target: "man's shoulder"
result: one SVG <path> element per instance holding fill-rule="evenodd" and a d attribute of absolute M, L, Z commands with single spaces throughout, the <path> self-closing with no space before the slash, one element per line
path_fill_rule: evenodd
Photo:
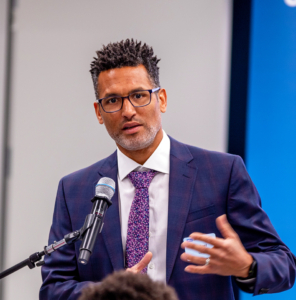
<path fill-rule="evenodd" d="M 225 164 L 232 164 L 236 160 L 242 161 L 241 157 L 237 155 L 216 151 L 206 149 L 191 145 L 186 144 L 178 141 L 171 137 L 170 136 L 171 144 L 171 155 L 182 158 L 186 157 L 188 161 L 190 160 L 195 162 L 201 165 L 206 164 L 204 165 L 212 164 L 216 165 Z"/>
<path fill-rule="evenodd" d="M 98 173 L 106 168 L 111 168 L 115 166 L 117 162 L 117 156 L 116 151 L 109 155 L 108 157 L 104 158 L 97 162 L 91 165 L 84 168 L 80 169 L 65 176 L 60 180 L 66 182 L 72 181 L 70 182 L 76 182 L 76 181 L 80 182 L 82 180 L 86 181 L 90 181 L 98 177 Z"/>

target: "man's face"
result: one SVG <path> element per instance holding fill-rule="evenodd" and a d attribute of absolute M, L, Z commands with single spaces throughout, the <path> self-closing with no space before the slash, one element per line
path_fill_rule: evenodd
<path fill-rule="evenodd" d="M 98 120 L 100 124 L 105 124 L 107 130 L 109 134 L 115 141 L 119 148 L 129 151 L 135 151 L 144 149 L 152 146 L 156 143 L 156 148 L 159 143 L 158 139 L 162 137 L 161 124 L 161 112 L 166 112 L 166 93 L 164 89 L 151 94 L 151 103 L 143 107 L 133 107 L 126 97 L 124 100 L 122 110 L 111 113 L 106 113 L 98 103 L 94 104 Z M 154 88 L 149 79 L 147 71 L 143 65 L 135 67 L 124 67 L 101 72 L 98 79 L 99 98 L 104 98 L 110 96 L 125 96 L 137 90 L 146 90 Z"/>

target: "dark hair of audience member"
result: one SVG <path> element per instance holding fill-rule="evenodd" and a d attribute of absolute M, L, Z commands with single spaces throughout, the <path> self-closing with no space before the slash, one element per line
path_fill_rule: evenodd
<path fill-rule="evenodd" d="M 108 276 L 99 284 L 91 284 L 85 288 L 83 290 L 79 300 L 178 300 L 176 293 L 173 288 L 168 286 L 161 282 L 156 282 L 149 278 L 149 276 L 145 274 L 136 274 L 129 272 L 124 271 L 120 271 L 112 274 Z"/>

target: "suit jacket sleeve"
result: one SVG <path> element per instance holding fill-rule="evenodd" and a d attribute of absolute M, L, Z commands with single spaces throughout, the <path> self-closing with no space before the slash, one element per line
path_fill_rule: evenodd
<path fill-rule="evenodd" d="M 267 215 L 261 206 L 261 201 L 258 193 L 253 183 L 246 170 L 243 162 L 241 158 L 236 156 L 233 163 L 229 187 L 227 208 L 228 212 L 228 220 L 240 237 L 243 244 L 246 249 L 253 257 L 257 263 L 257 273 L 254 291 L 254 295 L 265 293 L 274 293 L 286 290 L 293 286 L 295 279 L 295 271 L 296 259 L 287 246 L 282 242 L 271 223 Z"/>
<path fill-rule="evenodd" d="M 45 264 L 42 268 L 42 273 L 43 283 L 40 290 L 39 299 L 42 300 L 51 300 L 66 299 L 73 300 L 78 298 L 83 287 L 90 283 L 86 281 L 82 282 L 79 282 L 79 278 L 74 244 L 66 245 L 60 248 L 49 256 L 45 256 Z M 65 199 L 63 185 L 63 180 L 61 180 L 59 184 L 56 201 L 53 218 L 53 221 L 49 237 L 49 244 L 51 244 L 62 239 L 66 234 L 76 230 L 72 228 L 71 221 Z"/>

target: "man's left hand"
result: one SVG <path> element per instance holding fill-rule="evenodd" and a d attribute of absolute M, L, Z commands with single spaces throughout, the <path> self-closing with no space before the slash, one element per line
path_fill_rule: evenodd
<path fill-rule="evenodd" d="M 202 253 L 206 253 L 210 255 L 210 260 L 208 265 L 206 265 L 206 258 L 198 257 L 184 253 L 180 256 L 183 261 L 187 261 L 197 265 L 189 265 L 185 268 L 185 272 L 203 274 L 216 274 L 224 276 L 233 276 L 246 278 L 250 267 L 253 261 L 253 257 L 248 253 L 242 244 L 240 239 L 227 220 L 226 215 L 222 215 L 216 219 L 216 224 L 223 237 L 224 238 L 214 238 L 201 233 L 193 233 L 189 236 L 195 240 L 203 241 L 214 246 L 213 248 L 209 248 L 189 242 L 183 242 L 181 245 L 182 248 L 190 248 L 198 251 Z"/>

